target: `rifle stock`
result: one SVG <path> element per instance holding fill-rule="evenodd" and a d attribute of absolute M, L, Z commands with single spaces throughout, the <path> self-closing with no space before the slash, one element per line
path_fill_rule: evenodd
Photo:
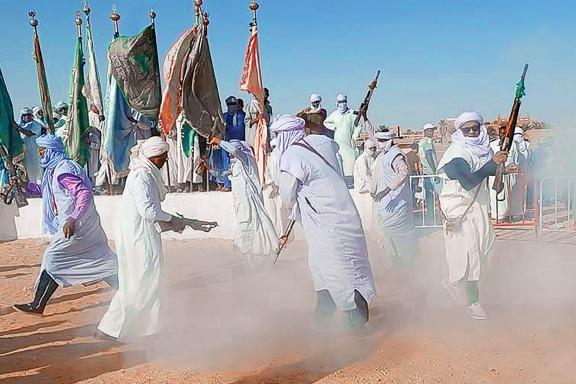
<path fill-rule="evenodd" d="M 524 82 L 528 68 L 528 64 L 525 64 L 520 82 L 517 85 L 516 93 L 510 115 L 507 122 L 504 138 L 499 149 L 502 151 L 509 151 L 511 148 L 519 114 L 520 108 L 524 94 Z M 504 188 L 503 176 L 505 172 L 505 165 L 499 163 L 492 188 L 498 194 L 502 192 Z"/>

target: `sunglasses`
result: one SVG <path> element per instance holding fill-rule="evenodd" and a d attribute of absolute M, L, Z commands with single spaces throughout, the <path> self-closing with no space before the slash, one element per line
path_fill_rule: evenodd
<path fill-rule="evenodd" d="M 475 131 L 480 131 L 480 126 L 475 126 L 471 127 L 467 127 L 461 128 L 459 129 L 465 134 L 467 134 L 471 132 L 472 131 L 477 132 Z"/>

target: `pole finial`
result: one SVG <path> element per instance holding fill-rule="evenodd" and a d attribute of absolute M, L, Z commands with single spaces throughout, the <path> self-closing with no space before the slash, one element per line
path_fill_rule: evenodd
<path fill-rule="evenodd" d="M 157 15 L 153 8 L 151 8 L 149 14 L 149 16 L 151 20 L 152 24 L 156 23 L 155 22 L 155 18 L 157 17 Z"/>
<path fill-rule="evenodd" d="M 38 24 L 39 24 L 37 19 L 36 18 L 36 11 L 34 10 L 32 10 L 28 12 L 29 18 L 30 16 L 30 25 L 35 29 L 37 28 Z"/>
<path fill-rule="evenodd" d="M 77 27 L 77 31 L 78 37 L 82 37 L 82 22 L 81 13 L 80 11 L 76 11 L 75 14 L 75 23 Z"/>
<path fill-rule="evenodd" d="M 249 4 L 249 8 L 253 13 L 253 19 L 250 25 L 252 26 L 256 26 L 257 24 L 257 11 L 259 8 L 259 4 L 254 0 Z"/>
<path fill-rule="evenodd" d="M 118 15 L 116 8 L 116 5 L 113 5 L 112 13 L 110 17 L 114 24 L 114 35 L 117 36 L 119 35 L 119 21 L 121 17 L 119 13 Z"/>
<path fill-rule="evenodd" d="M 89 5 L 87 0 L 84 0 L 83 13 L 87 16 L 85 17 L 89 17 L 91 12 L 91 9 Z"/>

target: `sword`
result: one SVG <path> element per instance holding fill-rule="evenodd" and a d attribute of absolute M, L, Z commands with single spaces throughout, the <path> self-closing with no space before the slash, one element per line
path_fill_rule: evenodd
<path fill-rule="evenodd" d="M 277 261 L 284 248 L 293 229 L 295 222 L 295 220 L 290 220 L 289 224 L 284 234 L 280 239 L 279 243 L 276 249 L 275 254 L 274 265 Z"/>

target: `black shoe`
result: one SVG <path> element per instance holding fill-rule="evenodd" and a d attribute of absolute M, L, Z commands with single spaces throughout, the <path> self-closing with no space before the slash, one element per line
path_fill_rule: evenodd
<path fill-rule="evenodd" d="M 102 341 L 113 342 L 118 342 L 118 339 L 103 332 L 98 329 L 96 329 L 92 335 L 93 337 Z"/>
<path fill-rule="evenodd" d="M 42 316 L 43 314 L 43 309 L 40 309 L 36 307 L 31 304 L 16 304 L 11 307 L 18 312 L 24 313 L 37 316 Z"/>

